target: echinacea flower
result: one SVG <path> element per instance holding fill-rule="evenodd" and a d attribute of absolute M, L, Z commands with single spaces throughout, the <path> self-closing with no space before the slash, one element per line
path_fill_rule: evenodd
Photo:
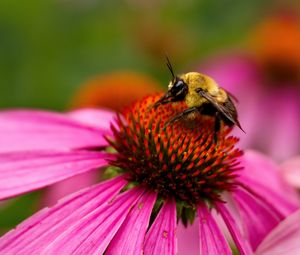
<path fill-rule="evenodd" d="M 300 82 L 300 51 L 299 47 L 300 39 L 300 18 L 299 14 L 293 10 L 279 10 L 263 19 L 254 29 L 250 44 L 251 49 L 258 65 L 265 71 L 265 78 L 274 84 L 289 81 L 293 82 L 295 81 Z"/>
<path fill-rule="evenodd" d="M 178 251 L 183 254 L 194 254 L 196 251 L 185 245 L 183 238 L 187 227 L 197 227 L 197 243 L 200 254 L 231 254 L 231 249 L 215 219 L 215 211 L 219 214 L 225 223 L 240 254 L 251 254 L 267 234 L 281 221 L 299 207 L 299 201 L 294 191 L 284 184 L 277 174 L 277 166 L 267 158 L 250 150 L 244 154 L 234 146 L 238 139 L 229 135 L 230 129 L 223 128 L 217 135 L 217 143 L 214 138 L 213 120 L 209 117 L 198 116 L 169 125 L 165 123 L 175 114 L 180 112 L 185 108 L 184 104 L 169 104 L 161 106 L 156 110 L 150 107 L 160 96 L 149 96 L 138 101 L 113 120 L 110 129 L 107 120 L 114 117 L 108 113 L 100 110 L 83 110 L 67 115 L 38 111 L 5 111 L 0 114 L 0 198 L 4 199 L 47 186 L 84 172 L 102 170 L 108 179 L 95 185 L 79 191 L 61 200 L 51 208 L 46 208 L 37 213 L 3 236 L 0 240 L 0 254 L 174 254 Z M 102 122 L 98 121 L 103 118 L 107 118 Z"/>

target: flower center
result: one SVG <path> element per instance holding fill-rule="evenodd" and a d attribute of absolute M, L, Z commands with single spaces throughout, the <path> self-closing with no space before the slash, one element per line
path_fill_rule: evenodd
<path fill-rule="evenodd" d="M 193 115 L 169 125 L 166 124 L 171 118 L 180 113 L 186 108 L 185 103 L 171 103 L 160 106 L 156 109 L 150 107 L 162 96 L 160 95 L 147 97 L 135 103 L 124 111 L 122 117 L 117 118 L 117 127 L 113 126 L 114 138 L 110 142 L 112 146 L 117 152 L 117 159 L 111 163 L 129 173 L 131 182 L 137 183 L 155 191 L 163 198 L 172 197 L 189 205 L 195 205 L 201 201 L 206 200 L 212 201 L 219 200 L 221 192 L 231 190 L 235 185 L 236 171 L 240 169 L 238 157 L 243 153 L 234 147 L 237 138 L 228 136 L 229 128 L 223 127 L 217 134 L 217 142 L 214 138 L 214 118 L 197 114 Z"/>

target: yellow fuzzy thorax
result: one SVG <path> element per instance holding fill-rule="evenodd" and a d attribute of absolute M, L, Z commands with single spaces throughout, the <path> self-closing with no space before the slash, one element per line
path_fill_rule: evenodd
<path fill-rule="evenodd" d="M 217 101 L 221 103 L 226 101 L 227 99 L 227 95 L 225 91 L 219 87 L 217 83 L 211 78 L 203 74 L 196 72 L 188 72 L 190 73 L 183 74 L 178 77 L 183 80 L 188 86 L 189 91 L 185 97 L 185 101 L 188 107 L 198 107 L 207 102 L 207 100 L 199 95 L 195 90 L 198 88 L 200 88 L 208 92 L 211 96 L 215 97 Z"/>

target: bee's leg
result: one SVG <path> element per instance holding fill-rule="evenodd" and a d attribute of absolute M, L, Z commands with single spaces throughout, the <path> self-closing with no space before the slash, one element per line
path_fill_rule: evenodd
<path fill-rule="evenodd" d="M 169 120 L 165 123 L 165 127 L 171 124 L 172 124 L 177 121 L 184 118 L 185 117 L 191 113 L 196 112 L 194 111 L 198 111 L 200 110 L 196 107 L 192 107 L 190 108 L 189 108 L 185 110 L 181 113 L 175 116 Z"/>
<path fill-rule="evenodd" d="M 214 140 L 216 144 L 217 142 L 217 134 L 220 130 L 221 126 L 221 119 L 222 121 L 220 114 L 217 112 L 215 115 L 215 119 L 214 134 Z"/>

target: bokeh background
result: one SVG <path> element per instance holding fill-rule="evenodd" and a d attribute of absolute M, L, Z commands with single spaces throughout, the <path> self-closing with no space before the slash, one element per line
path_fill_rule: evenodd
<path fill-rule="evenodd" d="M 241 139 L 241 144 L 246 148 L 255 148 L 269 155 L 279 162 L 300 153 L 299 141 L 300 113 L 299 115 L 300 85 L 300 4 L 296 1 L 222 0 L 168 0 L 125 0 L 121 1 L 87 0 L 29 0 L 25 1 L 9 0 L 0 0 L 0 108 L 39 108 L 62 111 L 84 106 L 95 106 L 99 105 L 117 110 L 131 99 L 154 91 L 165 90 L 171 75 L 165 66 L 165 53 L 169 56 L 176 72 L 199 71 L 207 72 L 223 86 L 235 93 L 239 99 L 241 122 L 248 136 Z M 42 206 L 42 191 L 0 203 L 0 233 L 12 227 Z"/>
<path fill-rule="evenodd" d="M 144 73 L 159 80 L 164 86 L 170 77 L 165 65 L 164 53 L 168 54 L 177 70 L 181 71 L 190 65 L 201 60 L 211 54 L 234 47 L 241 47 L 247 33 L 269 9 L 268 4 L 258 0 L 250 1 L 203 1 L 189 0 L 185 1 L 141 0 L 113 1 L 81 0 L 30 0 L 21 2 L 16 0 L 1 0 L 0 5 L 0 107 L 38 107 L 63 110 L 68 104 L 75 90 L 82 84 L 92 77 L 104 73 L 119 70 L 131 70 Z"/>

